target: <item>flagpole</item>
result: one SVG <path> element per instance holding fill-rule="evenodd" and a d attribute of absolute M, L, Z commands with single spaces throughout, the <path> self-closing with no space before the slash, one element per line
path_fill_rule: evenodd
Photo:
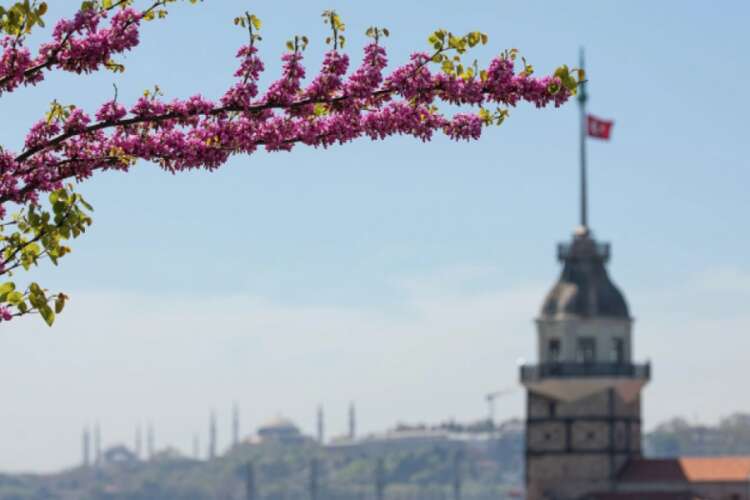
<path fill-rule="evenodd" d="M 581 84 L 578 90 L 578 100 L 580 112 L 580 219 L 581 227 L 584 233 L 588 233 L 588 215 L 587 190 L 586 144 L 587 126 L 586 105 L 587 97 L 585 80 Z M 580 68 L 584 70 L 584 50 L 582 46 L 580 49 Z"/>

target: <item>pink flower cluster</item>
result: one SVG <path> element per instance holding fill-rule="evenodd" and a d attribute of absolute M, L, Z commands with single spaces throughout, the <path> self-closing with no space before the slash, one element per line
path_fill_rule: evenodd
<path fill-rule="evenodd" d="M 20 41 L 14 37 L 8 36 L 0 38 L 0 47 L 3 51 L 0 55 L 0 96 L 4 90 L 11 91 L 17 87 L 22 83 L 31 84 L 35 84 L 43 78 L 41 71 L 34 74 L 26 75 L 27 71 L 36 64 L 28 48 L 22 46 Z"/>
<path fill-rule="evenodd" d="M 250 45 L 241 47 L 236 56 L 242 61 L 234 76 L 242 80 L 230 88 L 221 99 L 222 105 L 226 107 L 240 107 L 244 109 L 250 106 L 253 98 L 257 97 L 258 91 L 257 81 L 264 68 L 263 63 L 257 54 L 257 49 Z"/>
<path fill-rule="evenodd" d="M 72 20 L 59 20 L 53 31 L 52 41 L 41 46 L 37 57 L 32 57 L 30 51 L 22 45 L 23 40 L 12 36 L 5 36 L 0 41 L 3 52 L 0 58 L 0 94 L 11 91 L 21 85 L 33 85 L 44 79 L 43 70 L 54 67 L 67 71 L 78 73 L 88 73 L 96 71 L 109 61 L 114 54 L 126 52 L 139 44 L 139 29 L 142 13 L 130 8 L 116 11 L 108 27 L 100 27 L 101 21 L 108 16 L 108 12 L 96 9 L 80 10 Z"/>
<path fill-rule="evenodd" d="M 383 79 L 383 71 L 387 65 L 387 59 L 385 49 L 377 44 L 373 43 L 366 46 L 364 52 L 365 52 L 364 59 L 361 65 L 350 77 L 346 86 L 346 94 L 355 98 L 366 99 L 379 87 Z"/>
<path fill-rule="evenodd" d="M 431 71 L 429 54 L 414 53 L 408 63 L 384 75 L 388 62 L 385 49 L 374 42 L 365 47 L 362 63 L 347 77 L 349 57 L 335 50 L 326 53 L 320 72 L 306 86 L 302 52 L 284 54 L 282 75 L 261 94 L 257 84 L 264 67 L 254 46 L 244 46 L 238 51 L 239 67 L 234 74 L 237 80 L 217 102 L 200 96 L 167 101 L 153 95 L 142 97 L 128 108 L 114 100 L 104 103 L 91 117 L 81 109 L 74 109 L 60 119 L 38 121 L 28 133 L 23 150 L 15 155 L 0 149 L 0 211 L 6 202 L 25 203 L 35 201 L 40 193 L 59 188 L 66 178 L 84 179 L 101 169 L 128 170 L 137 159 L 154 162 L 170 172 L 199 168 L 214 169 L 225 163 L 232 154 L 251 154 L 261 147 L 269 151 L 289 151 L 298 143 L 322 148 L 364 137 L 376 140 L 395 135 L 409 135 L 428 142 L 438 131 L 455 140 L 478 140 L 487 121 L 476 112 L 461 112 L 451 115 L 440 110 L 440 103 L 471 108 L 486 105 L 510 107 L 524 101 L 539 107 L 563 104 L 572 94 L 556 76 L 535 77 L 515 73 L 512 59 L 502 56 L 493 59 L 482 77 L 454 75 Z M 35 60 L 6 37 L 0 59 L 0 92 L 24 83 L 36 83 L 42 72 L 29 73 L 28 68 L 44 63 L 67 71 L 88 72 L 98 69 L 112 54 L 130 49 L 138 44 L 139 13 L 127 8 L 114 15 L 110 27 L 100 28 L 103 12 L 82 11 L 72 20 L 57 23 L 53 42 L 44 46 Z"/>
<path fill-rule="evenodd" d="M 0 306 L 0 321 L 9 321 L 13 319 L 13 315 L 11 311 L 8 307 L 2 306 Z"/>

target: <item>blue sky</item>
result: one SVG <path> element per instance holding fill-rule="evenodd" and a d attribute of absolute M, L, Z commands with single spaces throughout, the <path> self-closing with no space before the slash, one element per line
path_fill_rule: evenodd
<path fill-rule="evenodd" d="M 557 110 L 515 109 L 507 122 L 474 143 L 454 143 L 440 137 L 428 145 L 406 138 L 234 158 L 220 171 L 171 175 L 143 163 L 128 174 L 104 174 L 79 187 L 96 208 L 95 224 L 58 268 L 43 267 L 33 277 L 72 296 L 70 307 L 51 331 L 35 318 L 5 326 L 0 333 L 2 389 L 7 406 L 0 431 L 0 470 L 50 470 L 78 461 L 80 428 L 100 420 L 105 443 L 130 442 L 137 422 L 154 421 L 158 441 L 188 450 L 194 432 L 206 433 L 208 413 L 213 407 L 225 421 L 219 437 L 227 442 L 231 401 L 239 401 L 245 432 L 277 413 L 288 415 L 312 432 L 316 404 L 325 404 L 331 434 L 344 432 L 348 401 L 357 401 L 363 431 L 382 429 L 397 422 L 484 418 L 484 394 L 500 387 L 516 387 L 516 360 L 534 357 L 533 317 L 559 270 L 554 255 L 555 242 L 568 238 L 577 220 L 577 108 L 574 103 Z M 324 50 L 320 11 L 335 7 L 347 22 L 348 53 L 358 61 L 368 25 L 389 27 L 387 46 L 392 64 L 404 62 L 412 50 L 425 48 L 427 34 L 442 26 L 457 32 L 479 29 L 490 34 L 490 43 L 475 54 L 483 62 L 502 49 L 516 46 L 542 74 L 562 63 L 577 64 L 578 46 L 586 46 L 591 112 L 616 121 L 611 143 L 590 142 L 591 223 L 598 238 L 613 242 L 612 276 L 627 294 L 636 323 L 636 355 L 654 361 L 655 376 L 643 399 L 647 427 L 678 413 L 707 423 L 736 410 L 750 411 L 750 398 L 745 390 L 750 294 L 747 115 L 749 4 L 737 1 L 714 5 L 702 2 L 478 2 L 226 1 L 174 6 L 168 20 L 145 26 L 140 47 L 125 57 L 125 75 L 51 75 L 42 85 L 3 97 L 0 143 L 13 150 L 52 99 L 94 109 L 118 87 L 120 101 L 131 102 L 144 90 L 158 83 L 168 96 L 219 96 L 232 81 L 236 48 L 245 37 L 230 21 L 249 6 L 264 22 L 262 52 L 267 62 L 266 83 L 277 74 L 284 41 L 296 33 L 312 38 L 307 53 L 309 74 L 318 67 Z M 523 395 L 520 389 L 497 405 L 501 417 L 522 416 Z M 70 13 L 68 2 L 52 2 L 49 20 Z"/>

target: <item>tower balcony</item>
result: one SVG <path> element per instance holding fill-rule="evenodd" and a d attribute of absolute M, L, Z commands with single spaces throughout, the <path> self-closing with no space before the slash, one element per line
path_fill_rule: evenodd
<path fill-rule="evenodd" d="M 650 363 L 641 364 L 606 362 L 591 362 L 587 363 L 564 362 L 560 363 L 542 363 L 534 365 L 521 365 L 520 370 L 521 383 L 530 390 L 562 400 L 572 401 L 605 389 L 616 389 L 625 400 L 630 400 L 635 397 L 651 378 L 651 370 Z"/>
<path fill-rule="evenodd" d="M 522 383 L 540 381 L 545 378 L 588 377 L 622 377 L 643 379 L 650 380 L 650 363 L 641 364 L 627 363 L 603 363 L 599 362 L 581 363 L 565 362 L 561 363 L 544 363 L 533 365 L 521 365 L 520 370 Z"/>

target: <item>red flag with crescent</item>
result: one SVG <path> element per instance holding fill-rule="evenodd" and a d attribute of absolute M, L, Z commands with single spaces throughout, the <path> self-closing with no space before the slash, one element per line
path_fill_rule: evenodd
<path fill-rule="evenodd" d="M 589 114 L 587 117 L 587 136 L 605 140 L 609 140 L 614 122 L 611 120 L 605 120 Z"/>

